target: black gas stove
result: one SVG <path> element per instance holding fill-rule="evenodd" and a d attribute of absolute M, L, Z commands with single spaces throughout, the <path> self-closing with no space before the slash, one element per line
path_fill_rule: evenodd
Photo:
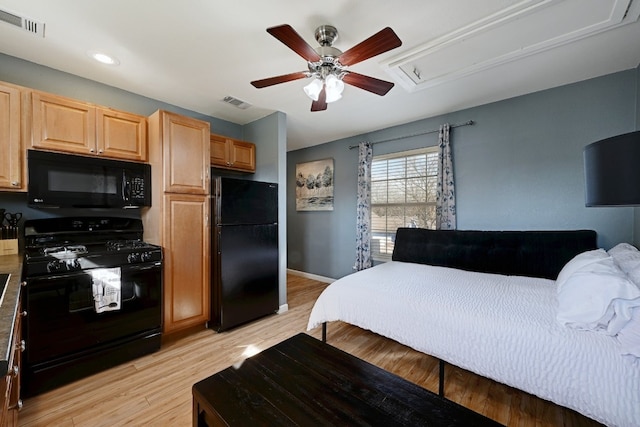
<path fill-rule="evenodd" d="M 23 391 L 25 396 L 34 395 L 157 350 L 161 344 L 163 279 L 162 266 L 162 248 L 143 241 L 143 225 L 140 219 L 108 217 L 68 217 L 31 220 L 25 221 L 25 251 L 23 269 L 25 288 L 24 305 L 28 314 L 23 325 L 23 336 L 27 344 L 23 357 Z"/>
<path fill-rule="evenodd" d="M 142 221 L 138 219 L 105 217 L 70 217 L 33 220 L 25 221 L 25 275 L 34 276 L 71 271 L 120 266 L 130 264 L 157 262 L 163 260 L 161 247 L 144 242 Z"/>

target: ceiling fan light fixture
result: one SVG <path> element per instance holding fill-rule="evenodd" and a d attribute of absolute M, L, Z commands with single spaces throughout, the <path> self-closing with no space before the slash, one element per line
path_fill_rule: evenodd
<path fill-rule="evenodd" d="M 341 99 L 344 88 L 344 82 L 334 74 L 331 74 L 326 77 L 325 81 L 326 93 L 326 102 L 330 103 Z"/>
<path fill-rule="evenodd" d="M 313 101 L 317 101 L 323 86 L 323 80 L 318 78 L 314 78 L 309 84 L 304 87 L 304 91 L 308 97 L 312 99 Z"/>

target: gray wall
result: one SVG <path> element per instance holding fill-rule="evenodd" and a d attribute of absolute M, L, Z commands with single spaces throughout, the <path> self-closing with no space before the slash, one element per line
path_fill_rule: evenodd
<path fill-rule="evenodd" d="M 441 123 L 461 123 L 474 119 L 475 125 L 456 128 L 451 133 L 455 166 L 458 216 L 458 229 L 488 230 L 595 229 L 598 233 L 600 246 L 607 248 L 621 241 L 633 241 L 634 208 L 585 208 L 584 203 L 584 183 L 582 153 L 584 146 L 598 139 L 636 130 L 636 113 L 638 72 L 634 69 L 598 78 L 485 105 L 288 153 L 287 166 L 288 188 L 288 268 L 330 278 L 338 278 L 352 272 L 355 248 L 355 211 L 357 164 L 357 150 L 349 150 L 348 146 L 367 139 L 373 142 L 438 128 Z M 334 210 L 330 212 L 295 212 L 295 164 L 324 158 L 335 158 L 335 189 Z M 374 146 L 374 155 L 437 144 L 437 133 L 379 144 Z"/>
<path fill-rule="evenodd" d="M 280 306 L 286 304 L 287 237 L 286 186 L 286 114 L 278 112 L 246 125 L 244 131 L 245 139 L 256 143 L 256 173 L 251 176 L 253 180 L 279 183 L 278 190 L 279 210 L 278 218 L 279 259 Z"/>

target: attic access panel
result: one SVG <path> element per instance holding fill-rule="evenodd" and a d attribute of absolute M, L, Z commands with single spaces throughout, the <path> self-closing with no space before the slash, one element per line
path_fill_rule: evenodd
<path fill-rule="evenodd" d="M 640 0 L 525 0 L 476 21 L 448 34 L 425 43 L 385 62 L 382 66 L 409 92 L 425 89 L 531 55 L 636 21 L 640 13 Z"/>

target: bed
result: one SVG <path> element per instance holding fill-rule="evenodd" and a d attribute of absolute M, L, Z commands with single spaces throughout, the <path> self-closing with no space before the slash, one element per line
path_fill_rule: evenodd
<path fill-rule="evenodd" d="M 637 313 L 635 324 L 640 326 L 640 309 L 634 310 L 634 301 L 640 306 L 640 287 L 629 281 L 623 283 L 629 293 L 625 308 L 613 313 L 610 304 L 606 315 L 613 319 L 605 324 L 581 318 L 561 318 L 560 312 L 575 306 L 576 297 L 593 302 L 589 279 L 600 273 L 590 271 L 604 260 L 613 266 L 612 257 L 596 245 L 596 232 L 589 230 L 554 231 L 442 231 L 402 228 L 397 231 L 392 261 L 341 278 L 327 287 L 314 304 L 308 323 L 309 330 L 333 321 L 343 321 L 385 336 L 444 361 L 572 409 L 605 424 L 615 426 L 640 426 L 640 358 L 625 352 L 620 340 L 606 328 L 617 320 L 620 334 L 630 328 L 632 315 Z M 576 296 L 576 290 L 585 296 Z"/>

